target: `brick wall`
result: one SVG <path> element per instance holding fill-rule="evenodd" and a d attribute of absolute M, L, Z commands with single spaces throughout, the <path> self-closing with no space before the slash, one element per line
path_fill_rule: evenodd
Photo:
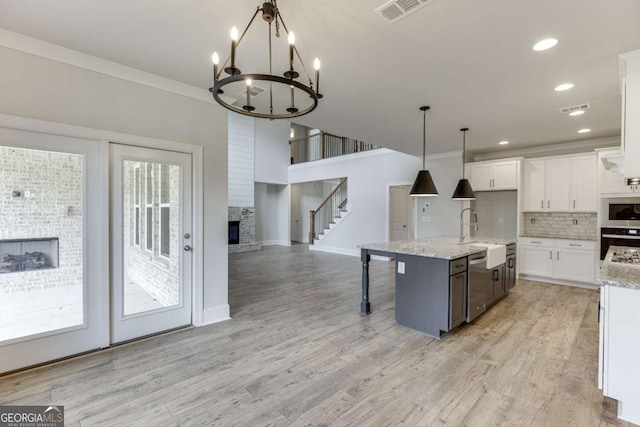
<path fill-rule="evenodd" d="M 523 214 L 523 234 L 529 236 L 556 238 L 554 237 L 584 239 L 596 239 L 598 231 L 597 224 L 597 213 L 572 213 L 550 212 L 528 212 Z"/>
<path fill-rule="evenodd" d="M 82 284 L 83 278 L 83 155 L 23 149 L 0 146 L 0 240 L 9 239 L 42 238 L 58 237 L 59 241 L 59 268 L 6 273 L 0 275 L 0 294 Z M 28 191 L 30 196 L 16 198 L 9 195 L 11 190 Z M 0 254 L 1 259 L 6 254 Z"/>
<path fill-rule="evenodd" d="M 229 245 L 229 253 L 233 253 L 246 252 L 260 250 L 261 246 L 256 241 L 256 230 L 255 207 L 228 207 L 228 221 L 240 221 L 240 237 L 238 245 Z"/>

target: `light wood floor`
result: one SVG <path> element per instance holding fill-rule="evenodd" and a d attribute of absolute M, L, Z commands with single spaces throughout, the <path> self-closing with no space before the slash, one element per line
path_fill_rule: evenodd
<path fill-rule="evenodd" d="M 260 252 L 230 255 L 230 302 L 233 320 L 205 327 L 179 331 L 50 366 L 0 378 L 0 404 L 64 404 L 68 426 L 112 425 L 117 426 L 288 426 L 438 426 L 442 425 L 493 426 L 597 426 L 622 425 L 608 414 L 597 385 L 598 330 L 597 321 L 598 295 L 595 291 L 521 281 L 510 295 L 470 325 L 465 325 L 440 342 L 394 325 L 393 264 L 373 261 L 371 267 L 373 316 L 359 317 L 361 267 L 358 258 L 308 251 L 304 244 L 291 247 L 269 247 Z"/>

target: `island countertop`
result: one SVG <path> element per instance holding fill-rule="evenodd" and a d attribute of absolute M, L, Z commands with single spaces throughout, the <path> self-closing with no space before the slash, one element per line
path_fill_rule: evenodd
<path fill-rule="evenodd" d="M 450 260 L 482 252 L 487 249 L 480 246 L 474 246 L 474 243 L 484 243 L 504 245 L 516 243 L 518 239 L 507 239 L 476 237 L 466 238 L 463 243 L 459 243 L 459 237 L 455 236 L 435 236 L 416 239 L 366 244 L 359 245 L 359 248 L 374 251 L 412 255 Z"/>
<path fill-rule="evenodd" d="M 612 286 L 635 289 L 640 289 L 640 266 L 631 264 L 611 262 L 612 254 L 616 251 L 628 250 L 631 249 L 636 250 L 639 248 L 633 248 L 617 246 L 610 246 L 607 254 L 600 270 L 598 282 L 601 286 L 607 285 Z"/>

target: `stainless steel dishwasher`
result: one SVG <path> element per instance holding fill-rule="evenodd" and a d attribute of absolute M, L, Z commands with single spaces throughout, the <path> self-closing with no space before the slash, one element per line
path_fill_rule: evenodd
<path fill-rule="evenodd" d="M 490 301 L 493 299 L 493 271 L 486 269 L 486 251 L 471 255 L 469 259 L 468 300 L 466 322 L 470 322 L 486 311 Z"/>

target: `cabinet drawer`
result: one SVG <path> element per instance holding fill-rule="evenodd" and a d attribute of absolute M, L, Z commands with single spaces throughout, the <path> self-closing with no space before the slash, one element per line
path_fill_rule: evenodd
<path fill-rule="evenodd" d="M 506 254 L 507 256 L 512 254 L 516 253 L 516 244 L 515 243 L 507 245 L 506 250 Z"/>
<path fill-rule="evenodd" d="M 543 238 L 520 237 L 519 242 L 519 244 L 524 245 L 530 246 L 549 247 L 553 247 L 554 245 L 554 239 L 544 238 Z"/>
<path fill-rule="evenodd" d="M 467 257 L 462 257 L 464 258 L 461 258 L 450 261 L 450 275 L 454 275 L 467 270 Z"/>
<path fill-rule="evenodd" d="M 559 239 L 556 242 L 556 248 L 571 249 L 577 249 L 594 250 L 596 241 L 573 240 L 569 240 Z"/>

